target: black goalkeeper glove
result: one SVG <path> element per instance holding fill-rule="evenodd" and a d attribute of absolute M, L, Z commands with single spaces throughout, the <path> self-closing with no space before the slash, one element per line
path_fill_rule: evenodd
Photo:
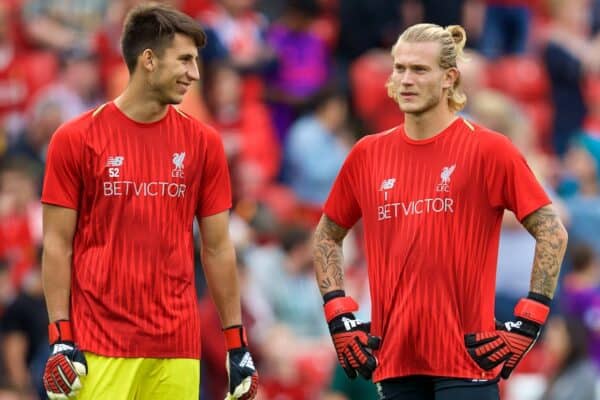
<path fill-rule="evenodd" d="M 240 325 L 224 328 L 224 333 L 228 350 L 227 357 L 226 366 L 229 379 L 229 388 L 227 396 L 225 400 L 250 400 L 255 398 L 258 388 L 258 374 L 255 368 L 253 360 L 247 347 L 247 340 L 244 328 Z"/>
<path fill-rule="evenodd" d="M 53 322 L 49 326 L 49 339 L 51 346 L 51 354 L 47 362 L 43 376 L 43 383 L 49 399 L 66 399 L 74 396 L 82 387 L 80 377 L 87 375 L 87 363 L 84 354 L 77 347 L 74 342 L 70 321 L 66 320 L 61 320 Z"/>
<path fill-rule="evenodd" d="M 352 379 L 356 378 L 357 372 L 366 379 L 371 379 L 372 375 L 378 364 L 377 358 L 372 354 L 372 350 L 380 349 L 381 338 L 370 334 L 370 323 L 364 323 L 356 319 L 353 312 L 358 310 L 358 304 L 350 297 L 346 297 L 344 291 L 340 290 L 324 294 L 324 309 L 329 328 L 339 361 L 347 376 Z"/>
<path fill-rule="evenodd" d="M 505 362 L 500 374 L 502 378 L 507 379 L 517 365 L 537 341 L 542 327 L 546 320 L 549 312 L 550 298 L 531 292 L 528 297 L 521 299 L 515 308 L 515 321 L 509 321 L 502 324 L 496 323 L 496 331 L 482 332 L 465 335 L 465 344 L 470 355 L 483 370 L 490 370 Z"/>

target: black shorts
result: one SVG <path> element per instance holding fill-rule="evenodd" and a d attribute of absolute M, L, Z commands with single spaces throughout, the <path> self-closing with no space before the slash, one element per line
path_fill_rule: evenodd
<path fill-rule="evenodd" d="M 498 379 L 483 381 L 475 381 L 468 379 L 425 376 L 410 376 L 406 377 L 387 379 L 376 384 L 378 391 L 381 400 L 454 400 L 458 399 L 465 400 L 499 400 Z"/>

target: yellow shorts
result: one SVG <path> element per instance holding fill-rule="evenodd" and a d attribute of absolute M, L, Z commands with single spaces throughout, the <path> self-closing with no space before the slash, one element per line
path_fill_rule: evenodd
<path fill-rule="evenodd" d="M 75 399 L 82 400 L 199 400 L 200 361 L 193 359 L 168 358 L 164 359 L 152 358 L 126 358 L 104 357 L 89 352 L 85 352 L 88 368 L 88 375 L 81 378 L 82 387 Z"/>

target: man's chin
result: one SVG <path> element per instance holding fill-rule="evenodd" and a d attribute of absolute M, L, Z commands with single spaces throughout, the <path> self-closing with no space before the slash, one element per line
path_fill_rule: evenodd
<path fill-rule="evenodd" d="M 183 95 L 179 96 L 173 96 L 167 99 L 166 100 L 165 104 L 176 105 L 180 105 L 183 100 Z"/>
<path fill-rule="evenodd" d="M 412 114 L 417 114 L 422 112 L 424 108 L 411 104 L 400 104 L 399 107 L 402 112 Z"/>

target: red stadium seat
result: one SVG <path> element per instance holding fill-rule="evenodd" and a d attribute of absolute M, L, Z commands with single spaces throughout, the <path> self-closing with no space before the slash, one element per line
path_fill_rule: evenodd
<path fill-rule="evenodd" d="M 353 63 L 350 68 L 349 74 L 355 109 L 359 117 L 367 124 L 367 128 L 372 132 L 377 132 L 385 130 L 403 122 L 403 115 L 394 101 L 388 97 L 385 85 L 391 72 L 392 66 L 392 57 L 387 53 L 378 51 L 364 54 Z"/>
<path fill-rule="evenodd" d="M 360 117 L 367 119 L 376 113 L 383 103 L 388 99 L 385 84 L 392 70 L 392 60 L 391 56 L 378 52 L 369 52 L 358 58 L 350 67 L 349 73 L 355 108 Z"/>
<path fill-rule="evenodd" d="M 538 59 L 530 57 L 509 56 L 501 59 L 497 62 L 490 65 L 489 70 L 490 86 L 503 92 L 521 102 L 526 102 L 538 100 L 547 96 L 549 92 L 549 79 L 543 66 Z"/>

